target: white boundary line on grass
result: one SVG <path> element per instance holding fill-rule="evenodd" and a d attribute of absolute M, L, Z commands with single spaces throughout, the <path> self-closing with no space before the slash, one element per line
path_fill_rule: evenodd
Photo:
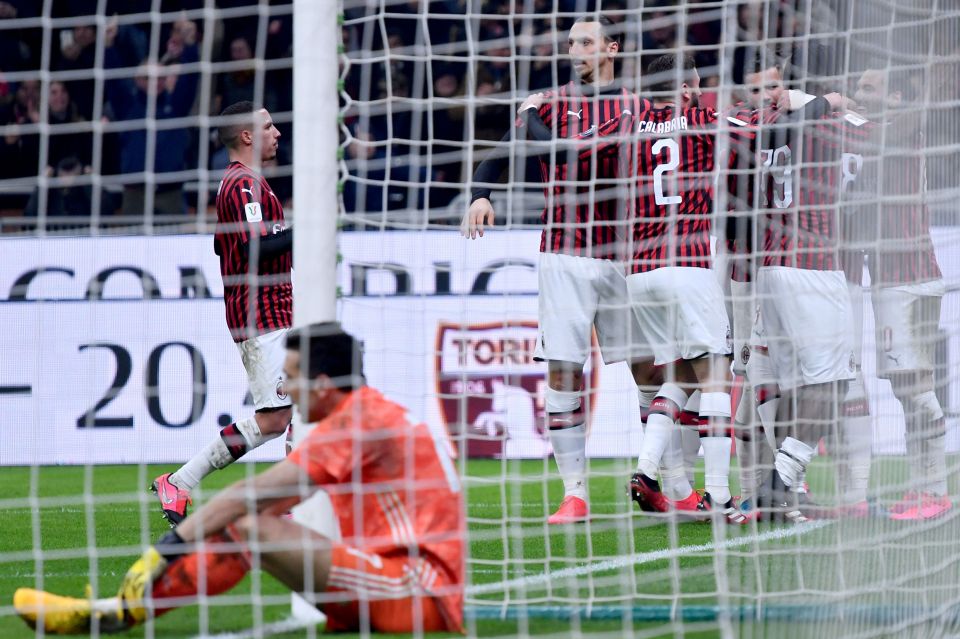
<path fill-rule="evenodd" d="M 707 552 L 720 549 L 730 549 L 765 542 L 798 537 L 830 525 L 832 521 L 819 520 L 784 528 L 774 529 L 763 533 L 727 539 L 719 543 L 714 542 L 635 554 L 628 556 L 538 574 L 491 584 L 483 584 L 467 587 L 466 596 L 473 596 L 505 591 L 513 588 L 534 586 L 557 579 L 571 578 L 624 567 L 644 564 L 662 560 L 677 558 L 693 553 Z M 253 639 L 303 629 L 314 624 L 289 617 L 287 619 L 242 631 L 196 636 L 195 639 Z"/>
<path fill-rule="evenodd" d="M 779 540 L 800 536 L 829 525 L 834 522 L 819 520 L 777 529 L 758 534 L 727 539 L 723 541 L 651 551 L 593 563 L 541 573 L 491 584 L 481 584 L 468 587 L 466 591 L 467 597 L 505 591 L 510 589 L 533 586 L 559 579 L 576 577 L 594 573 L 663 560 L 677 558 L 693 553 L 707 552 L 720 549 L 729 549 L 768 541 Z"/>
<path fill-rule="evenodd" d="M 245 630 L 234 632 L 219 633 L 210 635 L 197 635 L 193 639 L 253 639 L 257 637 L 265 637 L 304 629 L 312 625 L 318 625 L 314 622 L 301 620 L 291 616 L 281 621 L 269 623 L 259 627 L 255 627 Z"/>

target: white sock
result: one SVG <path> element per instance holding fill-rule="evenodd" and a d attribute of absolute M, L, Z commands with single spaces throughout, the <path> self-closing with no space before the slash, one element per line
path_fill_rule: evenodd
<path fill-rule="evenodd" d="M 780 397 L 775 397 L 766 400 L 762 403 L 758 403 L 756 409 L 768 441 L 775 443 L 776 439 L 775 429 L 777 412 L 780 401 Z"/>
<path fill-rule="evenodd" d="M 652 479 L 656 478 L 658 468 L 671 439 L 675 424 L 669 417 L 660 413 L 652 413 L 648 417 L 636 470 Z"/>
<path fill-rule="evenodd" d="M 638 387 L 638 405 L 642 412 L 643 411 L 648 410 L 657 395 L 657 390 L 647 391 Z"/>
<path fill-rule="evenodd" d="M 841 503 L 855 504 L 866 500 L 870 476 L 872 449 L 871 417 L 867 415 L 858 415 L 844 418 L 841 424 L 843 431 L 842 435 L 843 444 L 841 448 L 842 461 L 841 465 L 845 467 L 840 488 L 842 492 L 839 496 Z"/>
<path fill-rule="evenodd" d="M 710 436 L 700 438 L 703 446 L 705 463 L 705 488 L 715 505 L 723 505 L 731 499 L 729 484 L 731 437 L 718 437 Z"/>
<path fill-rule="evenodd" d="M 947 494 L 947 475 L 945 445 L 945 433 L 935 437 L 928 438 L 922 442 L 921 460 L 926 482 L 926 491 L 937 496 L 943 496 Z"/>
<path fill-rule="evenodd" d="M 564 485 L 565 496 L 575 496 L 586 501 L 587 495 L 585 483 L 586 469 L 586 427 L 584 423 L 575 426 L 559 429 L 549 429 L 549 438 L 553 448 L 555 460 Z"/>
<path fill-rule="evenodd" d="M 729 483 L 731 438 L 725 434 L 729 426 L 731 409 L 731 399 L 729 393 L 721 392 L 710 392 L 701 394 L 699 410 L 701 419 L 709 423 L 714 422 L 709 426 L 724 428 L 724 433 L 701 438 L 704 452 L 705 470 L 705 488 L 715 504 L 721 505 L 727 503 L 731 498 Z"/>
<path fill-rule="evenodd" d="M 935 392 L 931 390 L 920 394 L 914 397 L 913 401 L 918 410 L 918 424 L 922 433 L 920 440 L 920 465 L 922 470 L 924 482 L 924 490 L 938 496 L 947 495 L 947 477 L 945 447 L 944 413 Z"/>
<path fill-rule="evenodd" d="M 674 500 L 681 500 L 690 495 L 692 488 L 685 470 L 684 456 L 681 429 L 674 427 L 671 431 L 670 441 L 663 454 L 660 465 L 661 487 L 664 494 L 667 498 Z"/>
<path fill-rule="evenodd" d="M 691 484 L 695 484 L 696 464 L 699 458 L 700 442 L 700 436 L 697 428 L 683 424 L 684 420 L 680 419 L 681 433 L 681 437 L 685 468 L 688 480 Z M 684 413 L 689 413 L 699 416 L 700 410 L 700 399 L 703 393 L 699 390 L 695 390 L 690 396 L 683 408 Z"/>
<path fill-rule="evenodd" d="M 201 480 L 215 470 L 222 469 L 235 461 L 222 436 L 218 436 L 206 447 L 170 476 L 169 481 L 179 488 L 186 490 L 191 490 L 197 486 Z M 277 436 L 264 437 L 260 430 L 255 418 L 251 417 L 231 425 L 236 427 L 236 431 L 241 435 L 246 445 L 244 453 Z"/>
<path fill-rule="evenodd" d="M 699 457 L 701 442 L 699 431 L 695 428 L 682 425 L 679 429 L 685 469 L 687 478 L 690 484 L 695 484 L 696 468 Z"/>
<path fill-rule="evenodd" d="M 653 412 L 648 416 L 637 464 L 637 470 L 652 479 L 656 479 L 658 467 L 671 440 L 672 432 L 675 428 L 676 418 L 688 399 L 686 392 L 676 384 L 670 383 L 664 383 L 661 387 L 656 398 L 652 404 Z M 665 412 L 671 414 L 669 418 Z"/>
<path fill-rule="evenodd" d="M 792 437 L 786 437 L 775 457 L 774 464 L 777 471 L 786 486 L 792 489 L 798 489 L 802 487 L 807 466 L 812 458 L 815 451 L 812 447 Z"/>
<path fill-rule="evenodd" d="M 736 437 L 736 445 L 740 482 L 740 497 L 741 501 L 755 498 L 759 480 L 757 473 L 759 463 L 757 458 L 758 450 L 757 443 L 753 437 L 748 438 Z M 737 425 L 741 428 L 747 428 L 742 425 Z"/>

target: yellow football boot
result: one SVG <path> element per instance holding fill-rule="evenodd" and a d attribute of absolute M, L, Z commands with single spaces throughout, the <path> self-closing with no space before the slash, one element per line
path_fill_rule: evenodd
<path fill-rule="evenodd" d="M 26 588 L 19 588 L 14 595 L 14 607 L 18 615 L 33 629 L 41 625 L 48 634 L 86 634 L 90 632 L 91 604 L 89 600 L 55 595 L 47 592 Z"/>

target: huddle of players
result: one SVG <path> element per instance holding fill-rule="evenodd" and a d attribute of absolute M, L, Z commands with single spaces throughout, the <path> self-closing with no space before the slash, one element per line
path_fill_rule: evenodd
<path fill-rule="evenodd" d="M 566 495 L 549 523 L 573 523 L 590 517 L 585 481 L 586 416 L 582 400 L 582 373 L 594 327 L 605 363 L 629 361 L 646 427 L 630 494 L 645 511 L 713 512 L 738 525 L 756 514 L 802 523 L 815 510 L 805 497 L 805 473 L 821 439 L 826 439 L 838 465 L 840 506 L 830 514 L 866 516 L 872 431 L 860 368 L 861 278 L 867 248 L 878 324 L 878 373 L 889 378 L 905 412 L 913 487 L 890 511 L 893 518 L 922 520 L 947 511 L 943 413 L 934 394 L 931 351 L 943 288 L 931 243 L 922 192 L 919 119 L 896 107 L 910 96 L 907 80 L 870 70 L 861 77 L 856 96 L 869 113 L 851 112 L 854 103 L 835 93 L 820 98 L 782 88 L 782 70 L 772 55 L 760 52 L 745 73 L 746 100 L 722 113 L 699 107 L 700 80 L 692 58 L 667 53 L 647 67 L 644 79 L 652 98 L 635 96 L 615 83 L 614 63 L 619 47 L 612 23 L 601 15 L 578 19 L 568 37 L 576 79 L 551 93 L 531 95 L 519 108 L 516 133 L 539 151 L 546 201 L 539 267 L 539 335 L 536 356 L 548 362 L 547 427 Z M 469 238 L 481 236 L 494 215 L 486 185 L 497 181 L 507 160 L 493 156 L 477 167 L 472 203 L 461 230 Z M 738 443 L 742 502 L 735 502 L 729 489 L 730 425 Z M 744 392 L 731 424 L 729 355 L 753 391 Z M 719 236 L 728 253 L 729 274 L 715 269 L 710 235 Z M 692 490 L 692 468 L 702 444 L 705 458 L 705 493 Z M 732 303 L 733 331 L 727 316 L 726 298 Z"/>

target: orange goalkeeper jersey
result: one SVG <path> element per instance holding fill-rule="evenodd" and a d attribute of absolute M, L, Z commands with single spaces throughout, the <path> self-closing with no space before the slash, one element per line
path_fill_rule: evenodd
<path fill-rule="evenodd" d="M 328 492 L 340 525 L 344 545 L 372 554 L 396 557 L 399 553 L 413 560 L 426 559 L 441 573 L 442 591 L 435 594 L 443 601 L 444 612 L 458 620 L 462 619 L 465 526 L 463 500 L 455 467 L 446 449 L 446 442 L 435 439 L 425 424 L 411 424 L 403 407 L 387 399 L 378 390 L 364 387 L 354 391 L 301 442 L 288 459 L 305 469 L 313 482 Z"/>

